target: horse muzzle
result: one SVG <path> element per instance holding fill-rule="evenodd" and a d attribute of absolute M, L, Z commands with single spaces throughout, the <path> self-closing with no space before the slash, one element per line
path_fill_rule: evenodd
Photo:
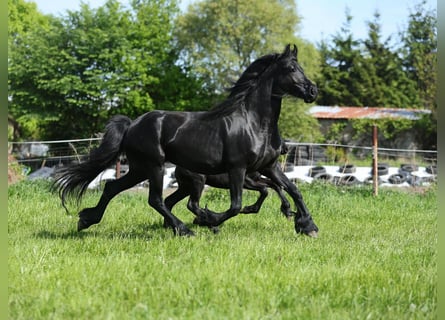
<path fill-rule="evenodd" d="M 309 103 L 314 102 L 318 95 L 318 89 L 316 85 L 311 84 L 306 87 L 306 91 L 304 99 L 304 102 Z"/>

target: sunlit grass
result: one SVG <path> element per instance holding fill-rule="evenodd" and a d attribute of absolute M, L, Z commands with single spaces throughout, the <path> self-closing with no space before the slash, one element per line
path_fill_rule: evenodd
<path fill-rule="evenodd" d="M 9 250 L 9 311 L 11 319 L 365 319 L 434 319 L 436 308 L 437 250 L 437 214 L 436 189 L 409 191 L 382 189 L 376 199 L 369 188 L 338 188 L 323 184 L 301 185 L 302 194 L 320 230 L 319 238 L 314 239 L 295 234 L 293 223 L 286 220 L 280 213 L 278 196 L 269 197 L 258 215 L 240 215 L 226 222 L 218 234 L 192 224 L 193 217 L 182 201 L 173 210 L 197 235 L 192 238 L 174 237 L 172 231 L 162 228 L 162 217 L 148 206 L 146 192 L 130 191 L 117 196 L 110 204 L 102 222 L 80 233 L 76 232 L 76 207 L 70 207 L 72 214 L 65 214 L 56 195 L 49 192 L 47 183 L 24 181 L 9 187 L 8 212 Z M 202 204 L 221 212 L 229 207 L 228 192 L 211 189 L 206 192 Z M 99 198 L 98 192 L 88 192 L 82 205 L 93 206 Z M 247 191 L 244 198 L 245 205 L 254 202 L 257 195 Z"/>

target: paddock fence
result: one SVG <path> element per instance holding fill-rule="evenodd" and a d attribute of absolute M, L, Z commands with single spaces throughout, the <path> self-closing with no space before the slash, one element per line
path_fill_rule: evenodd
<path fill-rule="evenodd" d="M 363 146 L 321 143 L 310 143 L 286 141 L 287 153 L 279 158 L 283 170 L 288 177 L 296 182 L 311 182 L 315 180 L 321 180 L 338 184 L 357 184 L 370 183 L 374 150 L 372 146 Z M 48 141 L 8 142 L 8 152 L 14 156 L 13 163 L 19 164 L 26 176 L 31 179 L 42 177 L 52 177 L 57 167 L 83 161 L 87 156 L 90 150 L 99 144 L 101 138 L 94 138 Z M 384 184 L 406 186 L 414 186 L 435 183 L 437 175 L 437 150 L 423 150 L 401 149 L 377 148 L 379 184 Z M 112 179 L 126 173 L 128 169 L 124 156 L 118 163 L 99 179 Z M 175 187 L 175 183 L 173 165 L 167 164 L 165 187 Z"/>

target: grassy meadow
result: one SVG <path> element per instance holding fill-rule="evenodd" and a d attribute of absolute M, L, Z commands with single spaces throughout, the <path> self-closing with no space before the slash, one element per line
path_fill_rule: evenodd
<path fill-rule="evenodd" d="M 436 319 L 437 247 L 437 188 L 421 189 L 381 189 L 376 199 L 369 188 L 340 188 L 323 184 L 300 184 L 301 191 L 320 231 L 317 239 L 295 234 L 293 223 L 281 216 L 279 199 L 272 191 L 258 215 L 240 215 L 226 222 L 218 234 L 192 224 L 193 217 L 182 201 L 173 210 L 197 235 L 191 238 L 175 237 L 171 230 L 163 230 L 161 216 L 147 205 L 147 192 L 131 190 L 118 195 L 110 204 L 101 223 L 79 233 L 76 229 L 78 207 L 70 205 L 70 214 L 65 213 L 56 194 L 51 193 L 47 181 L 22 181 L 8 187 L 8 235 L 9 319 L 337 319 Z M 227 191 L 208 189 L 201 204 L 222 212 L 230 205 Z M 89 190 L 81 206 L 93 206 L 99 198 L 99 192 Z M 254 203 L 257 194 L 246 191 L 243 204 Z"/>

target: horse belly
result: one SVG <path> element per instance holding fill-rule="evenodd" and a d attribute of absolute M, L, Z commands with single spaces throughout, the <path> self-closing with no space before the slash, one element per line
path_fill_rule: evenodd
<path fill-rule="evenodd" d="M 205 174 L 216 174 L 224 172 L 224 168 L 221 153 L 222 155 L 221 148 L 218 148 L 218 144 L 204 143 L 202 140 L 201 143 L 197 142 L 193 144 L 186 143 L 178 144 L 169 144 L 165 149 L 166 160 L 178 165 L 194 172 Z"/>

